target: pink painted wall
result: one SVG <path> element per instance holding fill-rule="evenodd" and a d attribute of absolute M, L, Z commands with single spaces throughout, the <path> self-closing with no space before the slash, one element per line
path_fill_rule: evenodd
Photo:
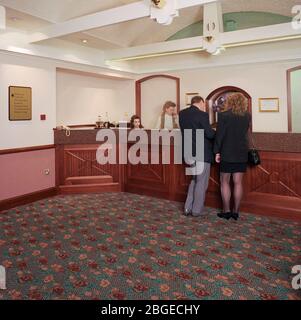
<path fill-rule="evenodd" d="M 55 187 L 55 148 L 46 150 L 27 152 L 4 155 L 0 155 L 0 201 L 28 194 L 34 192 L 44 190 L 50 188 Z M 50 169 L 50 174 L 45 176 L 44 172 L 45 169 Z"/>

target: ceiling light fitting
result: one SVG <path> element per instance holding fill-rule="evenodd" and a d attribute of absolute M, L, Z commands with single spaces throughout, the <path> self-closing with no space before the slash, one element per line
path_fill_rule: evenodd
<path fill-rule="evenodd" d="M 170 25 L 173 21 L 174 18 L 179 16 L 179 12 L 178 7 L 177 0 L 151 0 L 150 9 L 150 15 L 151 19 L 156 20 L 159 24 L 166 25 Z"/>

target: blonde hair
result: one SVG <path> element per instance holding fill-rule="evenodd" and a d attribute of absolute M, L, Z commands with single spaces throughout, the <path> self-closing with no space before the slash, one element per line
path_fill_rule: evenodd
<path fill-rule="evenodd" d="M 168 102 L 165 102 L 164 106 L 163 104 L 162 114 L 165 114 L 168 108 L 173 107 L 173 108 L 177 106 L 176 105 L 175 103 L 171 101 L 166 101 Z"/>
<path fill-rule="evenodd" d="M 161 120 L 160 129 L 164 129 L 165 125 L 165 114 L 168 108 L 173 107 L 173 108 L 177 106 L 176 105 L 174 102 L 170 101 L 166 101 L 164 105 L 163 106 L 161 116 Z M 173 116 L 172 122 L 173 120 L 173 128 L 176 129 L 178 128 L 178 126 L 174 117 Z"/>
<path fill-rule="evenodd" d="M 248 102 L 246 98 L 240 93 L 234 93 L 227 97 L 225 104 L 225 110 L 231 110 L 233 114 L 237 115 L 242 116 L 248 111 Z"/>

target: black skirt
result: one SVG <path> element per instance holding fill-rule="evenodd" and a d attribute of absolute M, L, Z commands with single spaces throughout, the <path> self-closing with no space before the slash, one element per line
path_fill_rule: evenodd
<path fill-rule="evenodd" d="M 221 162 L 220 167 L 220 171 L 223 173 L 243 173 L 247 171 L 247 163 L 235 163 L 225 162 Z"/>

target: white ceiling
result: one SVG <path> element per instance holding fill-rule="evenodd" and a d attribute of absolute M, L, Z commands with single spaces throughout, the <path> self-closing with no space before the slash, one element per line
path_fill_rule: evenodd
<path fill-rule="evenodd" d="M 25 31 L 33 31 L 38 30 L 50 24 L 52 24 L 51 23 L 41 19 L 25 13 L 21 11 L 19 11 L 9 8 L 6 9 L 6 14 L 7 26 L 13 28 L 19 29 Z"/>
<path fill-rule="evenodd" d="M 85 15 L 112 8 L 138 1 L 136 0 L 1 0 L 0 4 L 32 15 L 39 18 L 50 21 L 55 22 L 61 22 Z"/>
<path fill-rule="evenodd" d="M 170 26 L 164 26 L 160 25 L 148 18 L 134 20 L 109 26 L 69 35 L 61 38 L 61 39 L 79 44 L 84 46 L 91 47 L 103 50 L 128 47 L 163 41 L 180 30 L 189 25 L 202 19 L 202 7 L 192 7 L 180 11 L 180 17 L 176 18 Z M 78 17 L 127 4 L 135 2 L 138 0 L 0 0 L 0 4 L 8 7 L 7 16 L 7 23 L 9 27 L 20 29 L 31 32 L 39 31 L 43 27 L 51 23 L 63 22 Z M 301 2 L 296 0 L 222 0 L 223 12 L 254 11 L 259 11 L 270 12 L 290 16 L 292 6 Z M 86 44 L 81 43 L 83 39 L 89 40 Z"/>
<path fill-rule="evenodd" d="M 288 16 L 291 16 L 292 7 L 297 4 L 300 4 L 300 1 L 296 0 L 222 0 L 223 12 L 227 13 L 228 12 L 251 11 L 271 12 L 272 13 Z"/>
<path fill-rule="evenodd" d="M 180 16 L 176 18 L 172 24 L 168 26 L 163 26 L 148 18 L 139 19 L 121 23 L 96 29 L 86 32 L 93 37 L 105 39 L 111 41 L 120 47 L 128 47 L 164 41 L 181 29 L 193 23 L 201 20 L 203 12 L 202 7 L 191 7 L 180 11 Z"/>

